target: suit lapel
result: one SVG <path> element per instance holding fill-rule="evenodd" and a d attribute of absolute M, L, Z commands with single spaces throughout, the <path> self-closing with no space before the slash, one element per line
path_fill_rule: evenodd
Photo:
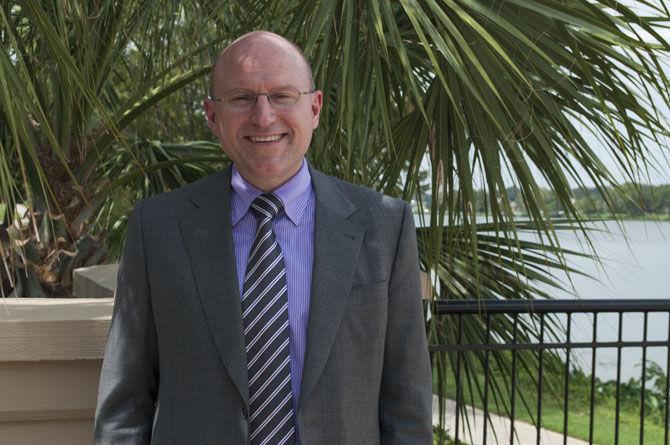
<path fill-rule="evenodd" d="M 306 353 L 301 386 L 300 406 L 311 393 L 319 379 L 331 350 L 346 306 L 354 271 L 365 230 L 347 219 L 355 211 L 355 207 L 330 178 L 310 168 L 316 199 L 314 234 L 314 254 L 309 319 L 307 331 Z"/>
<path fill-rule="evenodd" d="M 192 205 L 187 211 L 181 213 L 179 217 L 180 228 L 185 242 L 202 305 L 205 317 L 222 361 L 244 401 L 248 404 L 248 376 L 247 372 L 240 299 L 230 216 L 230 168 L 213 177 L 211 181 L 189 197 Z"/>

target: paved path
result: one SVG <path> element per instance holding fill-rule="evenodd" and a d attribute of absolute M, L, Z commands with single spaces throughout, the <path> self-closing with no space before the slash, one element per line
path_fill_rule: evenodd
<path fill-rule="evenodd" d="M 489 415 L 491 422 L 488 427 L 486 444 L 483 443 L 483 423 L 484 415 L 482 410 L 474 408 L 474 416 L 472 407 L 467 407 L 472 437 L 468 431 L 468 426 L 462 417 L 460 419 L 459 438 L 472 445 L 488 445 L 509 444 L 510 430 L 510 419 L 491 413 Z M 514 444 L 525 445 L 536 444 L 537 433 L 535 427 L 527 422 L 515 421 L 515 429 L 517 433 Z M 445 427 L 448 431 L 450 437 L 454 438 L 455 430 L 455 401 L 447 399 L 445 403 Z M 541 429 L 541 445 L 563 445 L 563 435 L 546 429 Z M 439 424 L 438 398 L 434 396 L 433 401 L 433 424 Z M 588 442 L 569 437 L 567 441 L 567 445 L 588 445 Z"/>

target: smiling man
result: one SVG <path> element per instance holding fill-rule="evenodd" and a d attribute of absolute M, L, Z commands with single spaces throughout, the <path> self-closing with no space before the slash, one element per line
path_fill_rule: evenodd
<path fill-rule="evenodd" d="M 208 124 L 232 162 L 231 168 L 178 190 L 140 202 L 132 213 L 120 269 L 114 311 L 101 377 L 95 428 L 96 443 L 365 445 L 370 444 L 431 444 L 431 380 L 421 304 L 416 243 L 412 216 L 409 204 L 322 174 L 308 165 L 305 156 L 318 123 L 324 96 L 314 86 L 308 61 L 296 45 L 271 32 L 253 32 L 240 37 L 223 51 L 213 69 L 209 97 L 204 101 Z"/>

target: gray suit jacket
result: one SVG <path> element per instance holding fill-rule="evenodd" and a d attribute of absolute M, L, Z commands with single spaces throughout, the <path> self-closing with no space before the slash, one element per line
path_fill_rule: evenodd
<path fill-rule="evenodd" d="M 95 425 L 95 442 L 101 444 L 248 444 L 248 384 L 240 302 L 229 207 L 230 169 L 226 170 L 182 188 L 138 203 L 131 217 L 118 278 L 118 288 L 101 376 Z M 313 272 L 306 355 L 297 417 L 302 445 L 431 444 L 431 378 L 420 298 L 417 252 L 412 213 L 406 203 L 310 170 L 316 197 Z"/>

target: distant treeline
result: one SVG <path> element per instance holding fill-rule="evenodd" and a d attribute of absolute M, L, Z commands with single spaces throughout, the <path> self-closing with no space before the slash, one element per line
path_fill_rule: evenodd
<path fill-rule="evenodd" d="M 586 216 L 599 217 L 609 217 L 614 215 L 637 218 L 647 216 L 656 216 L 665 217 L 670 216 L 670 184 L 651 186 L 643 186 L 631 184 L 624 184 L 618 189 L 609 188 L 605 189 L 609 198 L 609 204 L 605 199 L 602 193 L 595 188 L 577 189 L 572 190 L 573 197 L 572 201 L 577 211 Z M 552 214 L 558 216 L 564 214 L 565 210 L 561 205 L 552 191 L 548 189 L 543 189 L 547 210 Z M 507 190 L 515 212 L 521 214 L 526 213 L 522 195 L 518 187 L 511 187 Z M 477 196 L 477 211 L 485 211 L 485 194 L 482 190 Z"/>
<path fill-rule="evenodd" d="M 641 186 L 628 183 L 617 189 L 609 188 L 604 189 L 609 197 L 609 205 L 596 188 L 572 189 L 572 202 L 579 213 L 583 216 L 598 218 L 606 218 L 614 216 L 628 218 L 657 217 L 664 219 L 670 219 L 670 184 L 650 186 Z M 554 193 L 548 189 L 542 189 L 547 209 L 552 216 L 560 217 L 565 214 L 565 210 L 557 199 Z M 515 186 L 507 189 L 508 196 L 513 210 L 516 214 L 522 215 L 526 214 L 523 197 L 519 188 Z M 486 213 L 490 210 L 487 193 L 483 190 L 476 190 L 475 196 L 476 213 Z M 430 208 L 430 194 L 424 194 L 424 208 Z"/>

